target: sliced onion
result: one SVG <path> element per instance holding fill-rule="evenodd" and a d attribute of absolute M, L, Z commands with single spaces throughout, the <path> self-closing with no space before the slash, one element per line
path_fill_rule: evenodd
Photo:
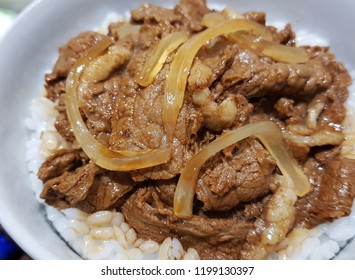
<path fill-rule="evenodd" d="M 288 63 L 304 63 L 308 61 L 309 57 L 307 53 L 304 48 L 286 46 L 273 42 L 271 34 L 265 31 L 265 33 L 258 36 L 248 33 L 244 32 L 240 32 L 232 33 L 227 36 L 229 40 L 236 41 L 244 47 L 250 49 L 254 50 L 257 54 L 266 56 L 270 57 L 276 61 Z M 221 23 L 227 19 L 221 13 L 215 12 L 212 13 L 206 14 L 202 20 L 202 24 L 207 27 L 211 27 Z"/>
<path fill-rule="evenodd" d="M 207 27 L 209 28 L 214 27 L 219 24 L 228 20 L 233 20 L 238 19 L 250 22 L 256 26 L 258 26 L 252 33 L 257 35 L 267 40 L 272 40 L 272 35 L 270 31 L 264 26 L 255 22 L 246 19 L 240 14 L 239 14 L 227 9 L 225 9 L 221 12 L 212 12 L 205 15 L 204 16 L 202 20 L 202 24 Z M 232 33 L 227 35 L 228 38 L 229 36 L 234 33 Z"/>
<path fill-rule="evenodd" d="M 223 134 L 200 151 L 186 164 L 180 176 L 175 193 L 174 200 L 174 212 L 177 217 L 188 217 L 192 215 L 194 192 L 194 187 L 201 168 L 208 159 L 223 149 L 237 142 L 253 135 L 260 139 L 263 144 L 276 161 L 278 167 L 283 175 L 291 180 L 294 189 L 298 196 L 303 196 L 309 192 L 311 188 L 308 179 L 303 172 L 298 164 L 288 153 L 283 143 L 282 133 L 276 124 L 270 121 L 266 121 L 257 123 L 250 124 Z"/>
<path fill-rule="evenodd" d="M 266 56 L 270 57 L 276 61 L 288 63 L 304 63 L 309 61 L 309 56 L 304 48 L 287 46 L 283 45 L 258 37 L 254 35 L 243 32 L 236 32 L 238 33 L 231 34 L 228 38 L 236 41 L 245 47 L 254 50 L 257 54 Z"/>
<path fill-rule="evenodd" d="M 231 19 L 244 18 L 246 17 L 242 14 L 231 9 L 227 8 L 223 9 L 220 13 L 227 19 Z"/>
<path fill-rule="evenodd" d="M 178 47 L 188 39 L 188 35 L 184 32 L 175 32 L 168 35 L 161 40 L 155 47 L 152 55 L 147 60 L 143 68 L 138 76 L 137 81 L 140 85 L 145 87 L 151 84 L 162 67 L 170 53 L 174 51 Z"/>
<path fill-rule="evenodd" d="M 99 143 L 90 132 L 86 126 L 80 114 L 77 95 L 81 75 L 91 60 L 95 58 L 105 51 L 112 43 L 111 39 L 105 38 L 88 51 L 87 55 L 81 58 L 77 61 L 68 75 L 66 87 L 66 104 L 68 117 L 76 139 L 89 158 L 98 165 L 105 169 L 117 171 L 126 171 L 149 167 L 168 162 L 171 156 L 171 148 L 162 148 L 153 150 L 129 151 L 113 151 Z"/>
<path fill-rule="evenodd" d="M 209 28 L 210 27 L 217 26 L 215 25 L 219 24 L 227 19 L 226 17 L 219 12 L 213 12 L 205 14 L 203 18 L 202 19 L 202 25 Z"/>
<path fill-rule="evenodd" d="M 163 109 L 163 122 L 168 141 L 172 140 L 178 116 L 183 103 L 185 90 L 190 69 L 193 61 L 199 49 L 208 41 L 218 36 L 228 34 L 239 31 L 247 31 L 260 36 L 267 33 L 266 28 L 263 26 L 254 22 L 244 19 L 234 19 L 225 21 L 217 25 L 207 29 L 189 39 L 180 47 L 172 61 L 164 92 Z"/>

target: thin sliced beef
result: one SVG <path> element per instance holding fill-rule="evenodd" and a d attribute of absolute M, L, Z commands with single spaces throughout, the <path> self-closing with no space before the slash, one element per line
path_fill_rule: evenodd
<path fill-rule="evenodd" d="M 58 102 L 58 107 L 57 109 L 59 113 L 56 120 L 55 126 L 57 130 L 68 142 L 72 143 L 75 139 L 66 113 L 65 98 L 64 98 L 66 83 L 66 78 L 70 70 L 79 57 L 82 57 L 87 51 L 90 48 L 100 41 L 104 36 L 95 32 L 84 32 L 73 38 L 66 44 L 60 47 L 59 52 L 59 56 L 53 70 L 50 74 L 46 74 L 45 78 L 46 82 L 45 86 L 47 91 L 47 97 L 53 101 Z"/>
<path fill-rule="evenodd" d="M 346 109 L 344 105 L 344 101 L 348 95 L 347 88 L 349 82 L 349 78 L 347 74 L 344 75 L 340 73 L 337 78 L 341 77 L 343 83 L 338 85 L 335 83 L 324 93 L 315 96 L 313 100 L 308 104 L 301 104 L 296 106 L 292 106 L 293 109 L 281 108 L 282 104 L 278 102 L 276 107 L 278 111 L 283 110 L 288 110 L 289 118 L 285 121 L 286 125 L 283 130 L 284 139 L 295 158 L 302 162 L 306 161 L 308 157 L 312 152 L 312 147 L 316 148 L 328 146 L 329 148 L 333 147 L 340 146 L 344 139 L 342 128 L 346 113 Z M 311 122 L 309 117 L 314 110 L 314 103 L 316 103 L 319 96 L 323 98 L 323 105 L 317 117 Z"/>
<path fill-rule="evenodd" d="M 44 187 L 42 192 L 40 196 L 45 200 L 47 204 L 57 207 L 62 208 L 75 207 L 77 203 L 83 200 L 87 197 L 89 191 L 94 181 L 96 175 L 101 173 L 105 171 L 93 163 L 88 164 L 84 165 L 77 168 L 71 172 L 65 172 L 61 175 L 44 182 Z"/>
<path fill-rule="evenodd" d="M 182 23 L 184 24 L 185 28 L 191 32 L 196 32 L 200 31 L 204 29 L 204 27 L 202 24 L 202 19 L 204 15 L 212 11 L 208 9 L 208 8 L 206 4 L 206 0 L 197 0 L 193 1 L 187 0 L 180 0 L 180 1 L 176 7 L 175 6 L 175 11 L 176 11 L 182 14 Z"/>
<path fill-rule="evenodd" d="M 168 237 L 178 238 L 186 250 L 189 246 L 195 248 L 202 259 L 263 259 L 276 243 L 281 241 L 292 227 L 295 216 L 295 203 L 297 196 L 287 183 L 287 180 L 278 179 L 272 193 L 255 202 L 240 205 L 229 211 L 221 211 L 205 212 L 200 208 L 200 204 L 197 200 L 194 205 L 194 215 L 182 219 L 174 215 L 172 199 L 176 181 L 172 180 L 156 183 L 146 182 L 126 201 L 121 210 L 129 224 L 136 230 L 139 236 L 145 239 L 151 239 L 161 242 Z"/>
<path fill-rule="evenodd" d="M 175 216 L 171 208 L 160 199 L 159 194 L 154 188 L 149 187 L 147 188 L 141 188 L 132 195 L 122 207 L 122 211 L 127 221 L 138 233 L 141 238 L 152 239 L 158 242 L 162 242 L 167 237 L 174 237 L 179 239 L 185 248 L 193 247 L 197 250 L 201 258 L 206 259 L 239 259 L 239 254 L 248 233 L 253 227 L 253 221 L 237 220 L 230 218 L 211 218 L 195 215 L 188 219 L 180 219 Z"/>
<path fill-rule="evenodd" d="M 188 81 L 188 90 L 191 92 L 197 92 L 207 87 L 213 86 L 212 83 L 219 79 L 231 66 L 238 51 L 237 45 L 233 44 L 223 37 L 214 38 L 210 43 L 203 46 L 201 48 L 198 52 L 193 64 Z M 194 73 L 194 67 L 200 63 L 201 63 L 203 68 L 209 69 L 209 75 L 204 75 L 203 79 L 198 80 L 199 76 Z"/>
<path fill-rule="evenodd" d="M 63 84 L 63 92 L 59 93 L 57 109 L 58 113 L 59 113 L 57 117 L 56 116 L 55 127 L 56 129 L 59 133 L 68 143 L 72 143 L 75 141 L 75 137 L 66 112 L 65 95 L 65 80 L 63 80 L 56 84 Z"/>
<path fill-rule="evenodd" d="M 172 9 L 161 7 L 150 3 L 148 4 L 143 4 L 137 9 L 133 9 L 131 12 L 131 21 L 136 24 L 140 23 L 152 25 L 158 24 L 163 25 L 170 25 L 182 21 L 181 15 L 177 13 Z"/>
<path fill-rule="evenodd" d="M 228 69 L 222 77 L 220 85 L 216 89 L 217 93 L 225 91 L 237 92 L 243 94 L 248 98 L 279 94 L 285 95 L 312 96 L 319 92 L 326 90 L 332 85 L 332 78 L 320 58 L 314 58 L 304 64 L 296 64 L 276 63 L 269 59 L 261 58 L 249 51 L 240 49 L 230 69 Z"/>
<path fill-rule="evenodd" d="M 86 119 L 86 125 L 90 131 L 97 139 L 99 141 L 106 146 L 111 130 L 112 104 L 114 103 L 116 93 L 106 89 L 104 81 L 110 76 L 112 72 L 117 71 L 124 68 L 131 57 L 131 50 L 133 43 L 132 38 L 126 38 L 121 42 L 111 45 L 108 49 L 107 53 L 96 58 L 83 72 L 82 79 L 87 79 L 87 86 L 85 83 L 81 86 L 82 94 L 79 94 L 78 100 L 79 98 L 80 107 Z"/>
<path fill-rule="evenodd" d="M 278 43 L 290 46 L 295 46 L 295 43 L 296 35 L 292 30 L 292 28 L 290 24 L 287 24 L 284 29 L 283 29 L 279 31 L 276 28 L 268 27 L 269 30 L 271 30 L 273 37 L 273 41 Z"/>
<path fill-rule="evenodd" d="M 103 38 L 103 35 L 96 32 L 83 32 L 71 40 L 66 44 L 59 48 L 59 56 L 57 61 L 51 74 L 47 76 L 47 81 L 50 80 L 50 81 L 59 78 L 65 78 L 68 74 L 71 68 L 79 57 L 83 56 L 87 50 L 98 42 Z"/>
<path fill-rule="evenodd" d="M 39 170 L 39 178 L 44 182 L 44 187 L 41 196 L 48 204 L 61 209 L 71 207 L 76 207 L 88 213 L 94 212 L 99 210 L 112 209 L 118 207 L 122 204 L 123 198 L 134 188 L 134 183 L 128 173 L 110 172 L 105 170 L 93 163 L 88 161 L 88 159 L 81 150 L 60 150 L 47 159 Z"/>
<path fill-rule="evenodd" d="M 177 183 L 177 178 L 172 178 L 174 179 L 166 180 L 154 180 L 143 183 L 143 186 L 149 185 L 148 186 L 154 187 L 157 194 L 162 202 L 169 207 L 173 207 L 175 191 Z"/>
<path fill-rule="evenodd" d="M 201 175 L 196 186 L 197 198 L 204 203 L 204 210 L 216 210 L 223 211 L 231 209 L 241 203 L 251 201 L 263 197 L 270 192 L 269 186 L 271 182 L 271 178 L 276 164 L 275 161 L 263 146 L 255 139 L 248 139 L 237 144 L 234 151 L 229 151 L 229 156 L 219 154 L 207 163 L 201 171 Z"/>
<path fill-rule="evenodd" d="M 202 114 L 204 121 L 204 126 L 209 129 L 215 132 L 220 132 L 226 129 L 239 127 L 246 123 L 253 110 L 253 105 L 241 94 L 215 94 L 214 87 L 219 84 L 219 79 L 231 65 L 235 56 L 238 51 L 237 47 L 229 42 L 224 38 L 217 38 L 201 48 L 196 57 L 192 66 L 188 79 L 186 96 L 192 95 L 192 102 L 195 106 Z"/>
<path fill-rule="evenodd" d="M 305 171 L 313 183 L 313 190 L 308 194 L 297 201 L 296 205 L 297 209 L 296 222 L 296 227 L 302 227 L 311 228 L 321 223 L 345 216 L 350 214 L 352 205 L 355 195 L 355 161 L 347 158 L 336 155 L 332 152 L 323 152 L 323 155 L 318 155 L 318 160 L 314 159 L 310 159 L 305 166 Z M 324 153 L 330 155 L 328 157 Z"/>
<path fill-rule="evenodd" d="M 46 160 L 39 169 L 38 174 L 39 179 L 43 181 L 47 181 L 53 178 L 61 175 L 65 172 L 74 170 L 78 167 L 88 162 L 88 158 L 82 150 L 70 150 L 62 149 L 64 150 L 59 150 L 55 152 L 50 156 Z"/>
<path fill-rule="evenodd" d="M 45 79 L 46 83 L 45 85 L 47 92 L 47 97 L 53 101 L 57 101 L 61 94 L 65 93 L 65 81 L 68 74 L 70 70 L 79 57 L 83 56 L 89 48 L 95 45 L 99 41 L 103 38 L 103 35 L 96 32 L 84 32 L 68 41 L 68 43 L 63 45 L 59 48 L 59 56 L 51 73 L 45 75 Z"/>
<path fill-rule="evenodd" d="M 132 180 L 129 174 L 125 173 L 115 172 L 105 172 L 96 176 L 86 198 L 82 201 L 78 202 L 77 207 L 83 211 L 89 213 L 93 213 L 97 211 L 103 210 L 120 209 L 121 206 L 126 200 L 135 186 L 135 184 Z"/>
<path fill-rule="evenodd" d="M 205 0 L 197 0 L 193 1 L 185 0 L 181 0 L 177 6 L 173 9 L 169 9 L 154 5 L 155 4 L 143 4 L 137 9 L 131 10 L 131 19 L 133 23 L 141 23 L 153 25 L 170 26 L 170 25 L 180 27 L 182 26 L 190 32 L 200 31 L 204 28 L 201 22 L 204 15 L 211 11 L 207 8 Z"/>
<path fill-rule="evenodd" d="M 115 83 L 118 87 L 118 91 L 112 119 L 112 133 L 110 137 L 111 148 L 118 150 L 129 150 L 156 149 L 162 147 L 167 147 L 166 138 L 161 115 L 163 106 L 163 92 L 166 70 L 163 69 L 154 83 L 145 88 L 139 88 L 132 81 L 132 77 L 128 75 L 122 77 Z M 192 105 L 186 102 L 182 108 L 178 119 L 173 141 L 172 140 L 171 146 L 173 150 L 171 162 L 155 167 L 132 171 L 132 176 L 135 181 L 142 181 L 148 179 L 168 179 L 173 177 L 180 173 L 183 167 L 196 151 L 193 143 L 202 125 L 202 120 L 201 113 L 196 110 Z"/>

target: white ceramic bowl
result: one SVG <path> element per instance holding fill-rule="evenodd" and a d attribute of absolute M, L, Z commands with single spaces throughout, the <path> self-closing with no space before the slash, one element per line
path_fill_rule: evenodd
<path fill-rule="evenodd" d="M 52 67 L 55 61 L 58 47 L 80 32 L 92 29 L 100 25 L 110 11 L 124 14 L 145 0 L 63 0 L 59 1 L 43 0 L 36 1 L 24 11 L 0 44 L 0 137 L 1 141 L 0 150 L 0 222 L 16 242 L 31 256 L 36 259 L 74 259 L 78 258 L 54 232 L 48 224 L 44 215 L 31 190 L 25 157 L 25 145 L 28 133 L 24 124 L 24 119 L 29 113 L 30 100 L 37 96 L 43 84 L 43 74 Z M 348 68 L 355 69 L 355 30 L 352 26 L 355 4 L 354 0 L 344 0 L 340 1 L 326 0 L 321 1 L 317 0 L 251 0 L 247 1 L 239 0 L 210 0 L 209 4 L 230 7 L 241 12 L 249 10 L 265 11 L 270 22 L 291 23 L 295 31 L 304 30 L 316 34 L 325 39 L 339 60 L 345 63 Z M 167 1 L 149 0 L 154 3 L 173 6 L 177 1 Z"/>

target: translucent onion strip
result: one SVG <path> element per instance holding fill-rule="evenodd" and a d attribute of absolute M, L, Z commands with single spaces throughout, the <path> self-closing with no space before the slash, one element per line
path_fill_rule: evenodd
<path fill-rule="evenodd" d="M 281 172 L 285 177 L 290 178 L 295 191 L 298 196 L 302 196 L 309 192 L 311 188 L 308 179 L 305 175 L 296 161 L 290 157 L 283 143 L 282 133 L 276 124 L 270 121 L 266 121 L 247 125 L 242 127 L 225 133 L 208 145 L 194 156 L 185 166 L 180 176 L 175 193 L 174 200 L 174 211 L 177 216 L 182 217 L 188 217 L 192 215 L 194 192 L 194 187 L 201 168 L 206 161 L 218 152 L 227 147 L 250 136 L 256 136 L 263 144 L 276 161 L 277 165 Z"/>
<path fill-rule="evenodd" d="M 247 31 L 260 36 L 261 35 L 267 33 L 265 27 L 254 22 L 244 19 L 234 19 L 225 21 L 217 25 L 207 29 L 189 39 L 180 47 L 172 61 L 164 92 L 163 111 L 163 122 L 168 141 L 172 140 L 178 116 L 183 103 L 185 90 L 190 69 L 196 55 L 200 48 L 208 41 L 218 36 L 228 34 L 239 31 Z"/>
<path fill-rule="evenodd" d="M 254 50 L 257 54 L 266 56 L 270 57 L 276 61 L 288 63 L 304 63 L 309 60 L 309 56 L 304 48 L 287 46 L 264 39 L 251 34 L 248 34 L 244 32 L 238 32 L 230 35 L 228 38 L 236 41 L 245 47 Z"/>
<path fill-rule="evenodd" d="M 162 67 L 170 53 L 174 51 L 178 47 L 188 39 L 188 35 L 184 32 L 175 32 L 168 35 L 161 40 L 155 47 L 153 51 L 152 56 L 148 57 L 148 58 L 143 68 L 137 77 L 137 81 L 140 85 L 145 87 L 151 84 Z"/>
<path fill-rule="evenodd" d="M 258 55 L 262 55 L 270 57 L 276 61 L 288 63 L 304 63 L 308 61 L 309 57 L 307 53 L 304 48 L 294 47 L 282 45 L 278 43 L 273 42 L 271 34 L 266 32 L 261 36 L 256 36 L 249 33 L 243 32 L 237 32 L 230 34 L 227 36 L 229 40 L 235 41 L 242 45 L 246 48 L 254 50 Z M 217 12 L 206 14 L 202 20 L 202 24 L 207 27 L 211 27 L 221 23 L 225 20 L 225 16 Z"/>
<path fill-rule="evenodd" d="M 226 20 L 225 16 L 223 15 L 219 12 L 210 12 L 212 13 L 207 13 L 202 19 L 202 25 L 209 28 L 221 23 L 222 22 Z"/>
<path fill-rule="evenodd" d="M 219 12 L 215 12 L 207 13 L 202 19 L 202 23 L 205 27 L 210 28 L 222 23 L 223 22 L 227 20 L 239 19 L 246 20 L 242 15 L 233 11 L 228 9 L 224 9 L 223 11 Z M 259 25 L 260 28 L 257 33 L 253 32 L 263 38 L 268 40 L 272 40 L 272 36 L 271 32 L 264 26 L 253 22 L 252 23 Z"/>
<path fill-rule="evenodd" d="M 168 162 L 171 156 L 171 152 L 170 148 L 164 148 L 153 150 L 131 151 L 113 151 L 103 145 L 95 139 L 86 126 L 80 114 L 77 96 L 80 78 L 83 72 L 91 60 L 95 58 L 105 51 L 113 42 L 109 39 L 105 38 L 95 46 L 89 50 L 87 55 L 81 58 L 77 61 L 68 75 L 66 87 L 66 104 L 68 117 L 76 139 L 89 158 L 98 165 L 105 169 L 117 171 L 123 171 L 139 169 L 153 166 Z"/>

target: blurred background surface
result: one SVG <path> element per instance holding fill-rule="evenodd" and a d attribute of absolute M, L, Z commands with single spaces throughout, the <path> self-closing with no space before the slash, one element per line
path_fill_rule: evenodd
<path fill-rule="evenodd" d="M 33 1 L 31 0 L 0 0 L 0 7 L 13 10 L 17 12 L 19 12 L 26 6 L 31 2 Z"/>
<path fill-rule="evenodd" d="M 17 14 L 21 12 L 32 0 L 0 0 L 0 39 L 6 32 L 11 25 Z"/>

